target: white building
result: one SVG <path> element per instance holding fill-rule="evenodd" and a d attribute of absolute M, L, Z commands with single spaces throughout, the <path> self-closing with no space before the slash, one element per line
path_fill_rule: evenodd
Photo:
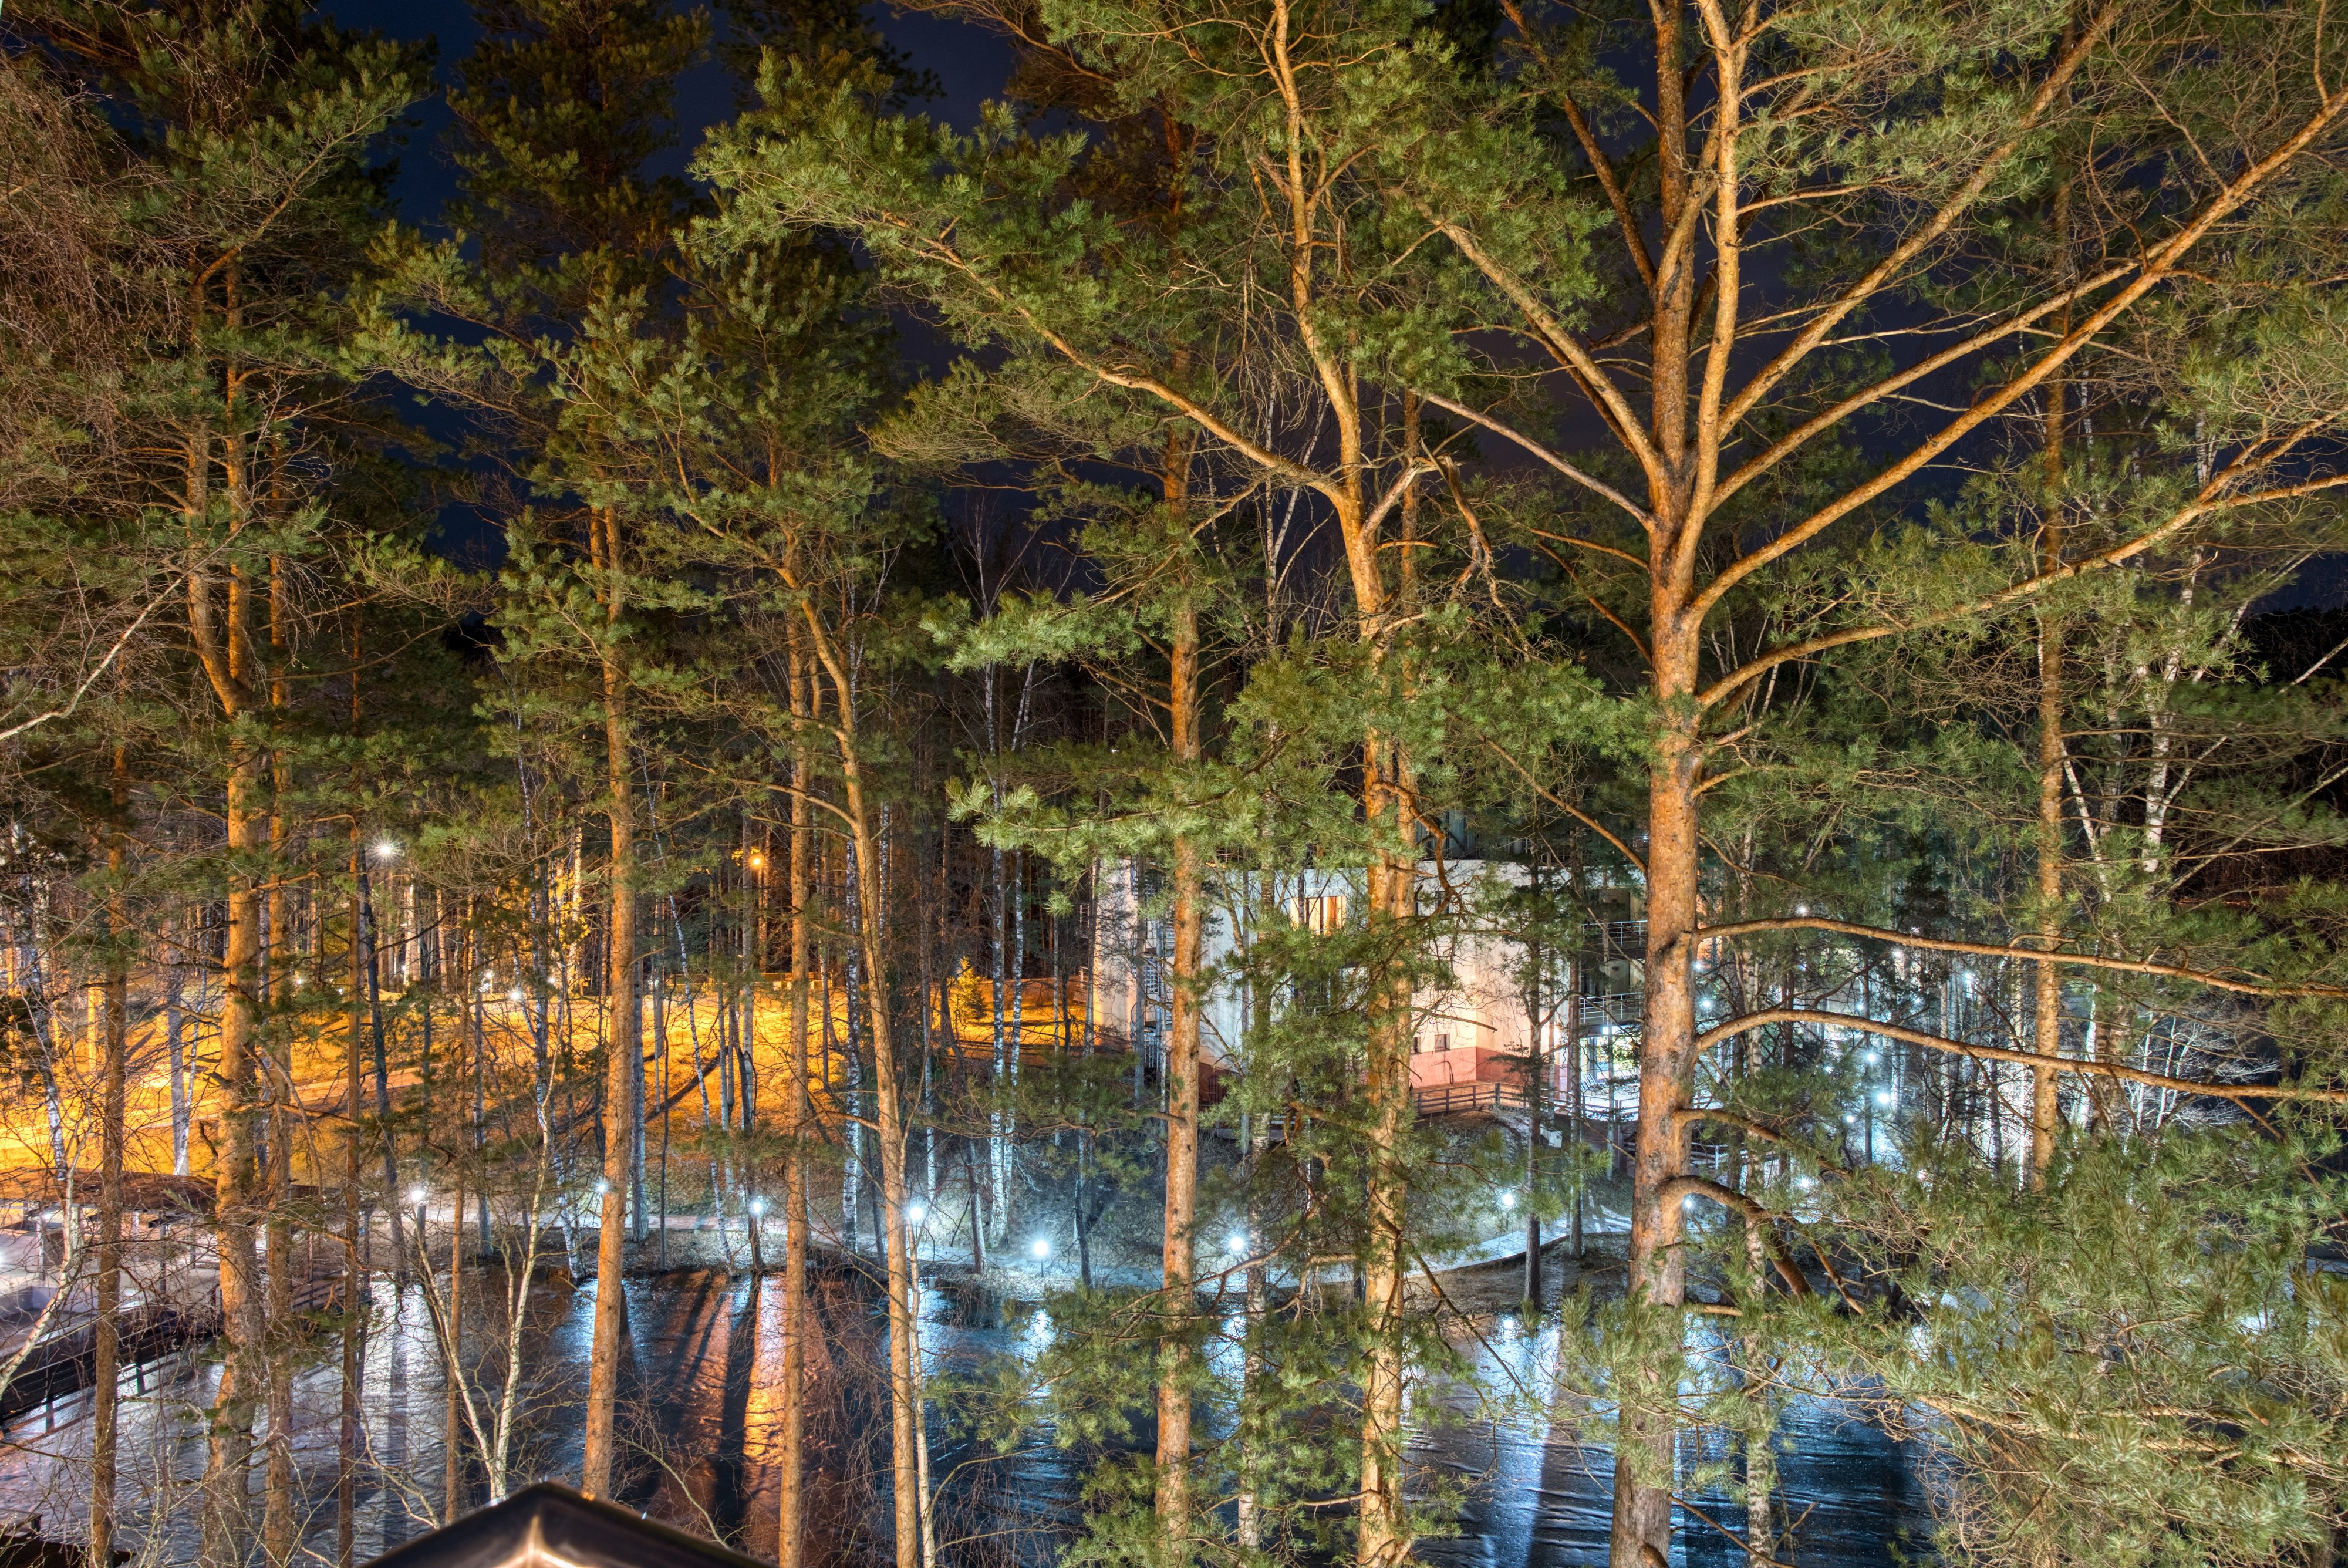
<path fill-rule="evenodd" d="M 1564 1109 L 1578 1055 L 1584 1114 L 1594 1119 L 1615 1119 L 1632 1109 L 1644 941 L 1643 909 L 1635 890 L 1588 878 L 1575 898 L 1560 868 L 1541 869 L 1543 890 L 1553 893 L 1546 928 L 1571 934 L 1535 964 L 1525 938 L 1533 871 L 1520 861 L 1462 859 L 1422 861 L 1417 868 L 1428 943 L 1422 958 L 1444 978 L 1420 985 L 1414 994 L 1412 1081 L 1423 1111 L 1439 1113 L 1523 1104 L 1536 1050 L 1543 1068 L 1544 1104 Z M 1255 1000 L 1237 962 L 1266 917 L 1327 937 L 1358 929 L 1366 889 L 1362 872 L 1313 870 L 1272 876 L 1231 870 L 1210 872 L 1203 957 L 1211 979 L 1202 1018 L 1202 1050 L 1211 1073 L 1231 1069 L 1244 1053 Z M 1172 932 L 1159 876 L 1134 861 L 1104 871 L 1096 908 L 1097 955 L 1089 1002 L 1103 1037 L 1131 1045 L 1154 1077 L 1169 1014 Z M 1574 921 L 1565 913 L 1576 904 L 1622 916 L 1605 922 Z M 1297 1006 L 1294 981 L 1275 1006 Z"/>

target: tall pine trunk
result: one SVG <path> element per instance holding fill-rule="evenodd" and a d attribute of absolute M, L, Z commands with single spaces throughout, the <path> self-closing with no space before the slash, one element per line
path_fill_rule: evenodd
<path fill-rule="evenodd" d="M 1665 1186 L 1686 1169 L 1689 1127 L 1678 1112 L 1687 1103 L 1697 1051 L 1691 956 L 1698 924 L 1700 744 L 1691 721 L 1670 720 L 1660 738 L 1650 780 L 1647 940 L 1629 1247 L 1629 1286 L 1634 1301 L 1677 1322 L 1685 1290 L 1681 1205 L 1663 1201 Z M 1622 1402 L 1616 1464 L 1612 1560 L 1616 1564 L 1649 1568 L 1670 1558 L 1676 1428 L 1671 1410 L 1676 1360 L 1643 1371 Z M 1657 690 L 1666 703 L 1694 692 L 1698 654 L 1694 634 L 1682 631 L 1675 584 L 1660 573 L 1654 590 Z"/>
<path fill-rule="evenodd" d="M 1167 1562 L 1182 1561 L 1191 1529 L 1189 1488 L 1192 1353 L 1188 1336 L 1189 1320 L 1194 1314 L 1201 960 L 1203 918 L 1200 851 L 1194 839 L 1181 835 L 1174 842 L 1172 872 L 1173 942 L 1169 1027 L 1165 1049 L 1166 1164 L 1162 1242 L 1164 1313 L 1176 1332 L 1159 1346 L 1156 1510 Z M 1199 625 L 1196 606 L 1185 601 L 1175 612 L 1169 687 L 1173 760 L 1178 770 L 1200 759 Z"/>
<path fill-rule="evenodd" d="M 231 569 L 223 621 L 214 625 L 210 586 L 201 573 L 190 574 L 198 646 L 221 703 L 230 735 L 226 784 L 227 924 L 222 962 L 223 998 L 216 1076 L 220 1088 L 220 1140 L 215 1161 L 214 1224 L 225 1352 L 211 1418 L 203 1487 L 201 1552 L 206 1568 L 236 1568 L 242 1563 L 248 1523 L 247 1489 L 255 1406 L 262 1390 L 263 1306 L 253 1227 L 257 1183 L 254 1122 L 260 1113 L 254 1062 L 261 1042 L 260 950 L 261 892 L 252 869 L 267 849 L 262 754 L 243 728 L 250 721 L 251 594 L 241 569 Z"/>
<path fill-rule="evenodd" d="M 1366 1197 L 1367 1226 L 1358 1274 L 1368 1342 L 1364 1374 L 1357 1568 L 1394 1568 L 1407 1556 L 1413 1541 L 1404 1501 L 1404 1416 L 1407 1201 L 1410 1179 L 1406 1146 L 1415 1109 L 1410 1074 L 1414 1002 L 1408 971 L 1397 950 L 1416 913 L 1416 816 L 1411 804 L 1407 759 L 1395 741 L 1373 728 L 1365 735 L 1362 752 L 1364 820 L 1372 834 L 1391 834 L 1376 852 L 1368 874 L 1369 924 L 1374 942 L 1386 945 L 1371 975 L 1365 1084 L 1371 1142 Z M 1403 495 L 1400 592 L 1390 597 L 1364 503 L 1360 415 L 1349 386 L 1340 405 L 1352 415 L 1342 428 L 1347 474 L 1346 503 L 1338 509 L 1361 632 L 1381 679 L 1402 678 L 1394 665 L 1395 617 L 1412 613 L 1418 494 L 1414 484 Z M 1405 456 L 1416 457 L 1419 445 L 1419 404 L 1406 396 L 1403 410 Z"/>
<path fill-rule="evenodd" d="M 631 1130 L 625 1124 L 634 1081 L 632 1062 L 642 1048 L 638 985 L 633 802 L 623 676 L 615 648 L 607 642 L 602 670 L 611 854 L 608 947 L 604 1161 L 597 1262 L 597 1278 L 582 1487 L 592 1497 L 610 1494 L 613 1469 L 617 1395 L 625 1351 L 623 1212 L 629 1191 Z M 606 573 L 606 635 L 615 638 L 623 608 L 616 512 L 598 508 L 598 563 Z"/>

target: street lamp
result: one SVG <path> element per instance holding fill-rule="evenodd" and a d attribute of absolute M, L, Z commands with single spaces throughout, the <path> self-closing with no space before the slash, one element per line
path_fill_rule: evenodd
<path fill-rule="evenodd" d="M 1032 1243 L 1030 1251 L 1035 1259 L 1040 1264 L 1049 1257 L 1052 1249 L 1049 1240 L 1039 1237 Z"/>
<path fill-rule="evenodd" d="M 373 847 L 373 853 L 376 859 L 386 861 L 396 859 L 400 853 L 400 847 L 396 841 L 389 839 L 385 839 L 377 841 Z"/>

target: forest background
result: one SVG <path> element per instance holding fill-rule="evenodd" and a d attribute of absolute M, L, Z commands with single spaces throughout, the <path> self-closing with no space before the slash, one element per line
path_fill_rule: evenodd
<path fill-rule="evenodd" d="M 8 1170 L 26 1284 L 5 1370 L 87 1388 L 88 1444 L 60 1474 L 94 1560 L 351 1561 L 364 1498 L 438 1521 L 546 1474 L 641 1501 L 661 1468 L 623 1272 L 774 1270 L 783 1327 L 768 1422 L 778 1560 L 1400 1563 L 1465 1501 L 1410 1445 L 1458 1393 L 1493 1418 L 1564 1421 L 1610 1468 L 1610 1561 L 1654 1568 L 1703 1543 L 1770 1563 L 1803 1551 L 1776 1483 L 1793 1403 L 1827 1396 L 1910 1446 L 1952 1561 L 2333 1563 L 2348 1516 L 2348 1287 L 2341 1278 L 2343 648 L 2348 43 L 2321 4 L 1539 5 L 960 0 L 891 19 L 798 1 L 514 0 L 475 7 L 436 57 L 416 16 L 306 12 L 284 0 L 38 1 L 0 16 L 0 482 Z M 369 1346 L 412 1311 L 442 1349 L 441 1473 L 392 1464 L 370 1439 Z M 1430 1098 L 1417 1070 L 1477 954 L 1498 953 L 1524 1033 L 1475 1096 Z M 1074 1456 L 1081 1503 L 1017 1549 L 957 1457 L 1045 1441 Z M 1056 1332 L 1018 1355 L 942 1367 L 926 1326 L 1045 1294 Z M 1501 1239 L 1519 1249 L 1501 1297 L 1557 1346 L 1532 1380 L 1477 1375 Z M 201 1367 L 168 1402 L 166 1460 L 121 1443 L 159 1335 Z M 566 1367 L 549 1318 L 586 1299 L 584 1367 Z"/>

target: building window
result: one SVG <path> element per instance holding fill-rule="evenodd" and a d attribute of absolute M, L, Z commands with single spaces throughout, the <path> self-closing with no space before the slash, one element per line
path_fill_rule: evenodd
<path fill-rule="evenodd" d="M 1294 903 L 1295 922 L 1316 934 L 1326 935 L 1345 926 L 1348 897 L 1341 893 L 1300 897 Z"/>

